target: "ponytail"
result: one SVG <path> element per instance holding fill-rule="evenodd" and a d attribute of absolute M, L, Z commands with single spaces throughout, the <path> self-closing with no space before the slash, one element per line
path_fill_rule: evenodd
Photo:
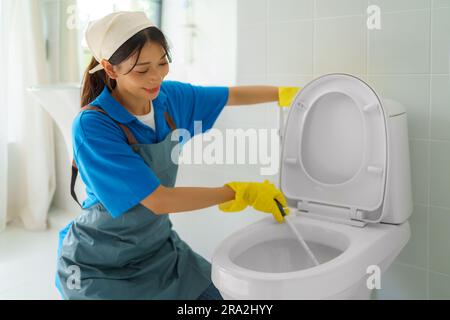
<path fill-rule="evenodd" d="M 111 92 L 116 86 L 116 80 L 109 78 L 104 70 L 102 69 L 92 74 L 89 73 L 89 70 L 95 67 L 99 63 L 92 57 L 91 61 L 88 66 L 84 74 L 83 78 L 81 96 L 81 108 L 87 105 L 95 99 L 103 90 L 105 85 L 107 85 Z"/>

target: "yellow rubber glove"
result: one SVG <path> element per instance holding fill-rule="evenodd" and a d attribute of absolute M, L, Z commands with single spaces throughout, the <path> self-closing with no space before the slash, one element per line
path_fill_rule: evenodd
<path fill-rule="evenodd" d="M 279 95 L 278 103 L 279 107 L 289 107 L 292 103 L 293 100 L 297 94 L 301 89 L 300 87 L 278 87 L 278 97 Z"/>
<path fill-rule="evenodd" d="M 283 193 L 267 180 L 262 183 L 256 182 L 232 182 L 224 184 L 235 191 L 235 199 L 219 204 L 219 210 L 226 212 L 234 212 L 241 211 L 249 205 L 257 210 L 268 213 L 272 213 L 276 221 L 280 223 L 284 222 L 284 218 L 275 200 L 276 198 L 282 206 L 286 215 L 290 214 L 287 207 L 287 203 Z"/>

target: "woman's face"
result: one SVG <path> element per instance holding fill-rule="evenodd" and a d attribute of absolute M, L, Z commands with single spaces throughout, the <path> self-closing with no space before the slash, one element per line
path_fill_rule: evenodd
<path fill-rule="evenodd" d="M 122 91 L 126 91 L 137 98 L 142 98 L 146 100 L 153 100 L 158 96 L 161 83 L 169 71 L 169 66 L 167 56 L 162 46 L 157 43 L 152 43 L 148 42 L 142 49 L 138 60 L 135 67 L 129 72 L 128 72 L 133 66 L 136 60 L 137 54 L 133 55 L 119 65 L 114 67 L 117 75 L 116 80 L 118 85 Z"/>

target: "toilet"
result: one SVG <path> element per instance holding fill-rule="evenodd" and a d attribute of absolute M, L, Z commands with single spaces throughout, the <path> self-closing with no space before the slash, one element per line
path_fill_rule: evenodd
<path fill-rule="evenodd" d="M 408 220 L 413 210 L 406 110 L 395 100 L 383 99 L 364 81 L 351 74 L 326 74 L 315 79 L 298 92 L 289 109 L 289 115 L 282 134 L 282 145 L 279 180 L 279 185 L 287 200 L 290 213 L 287 218 L 301 234 L 320 264 L 314 264 L 286 223 L 278 224 L 271 215 L 238 230 L 222 241 L 212 256 L 212 281 L 226 300 L 241 299 L 370 299 L 372 290 L 383 288 L 383 274 L 408 242 L 411 233 Z"/>

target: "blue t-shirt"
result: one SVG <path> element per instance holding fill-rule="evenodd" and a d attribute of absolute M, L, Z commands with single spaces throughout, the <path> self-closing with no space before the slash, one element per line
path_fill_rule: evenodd
<path fill-rule="evenodd" d="M 128 145 L 126 137 L 121 128 L 109 117 L 97 111 L 85 110 L 77 115 L 72 124 L 72 137 L 74 156 L 81 177 L 86 186 L 87 199 L 82 202 L 82 208 L 88 208 L 99 202 L 108 210 L 113 217 L 117 217 L 139 203 L 154 191 L 160 184 L 159 179 L 138 154 Z M 138 120 L 134 115 L 130 113 L 113 97 L 106 85 L 101 94 L 89 104 L 99 107 L 106 111 L 110 117 L 129 128 L 139 143 L 148 144 L 162 141 L 171 130 L 164 117 L 164 112 L 168 111 L 175 123 L 177 128 L 188 130 L 191 136 L 198 133 L 198 129 L 194 130 L 194 121 L 202 121 L 202 134 L 212 127 L 228 100 L 229 88 L 216 86 L 196 86 L 186 83 L 166 80 L 162 82 L 159 94 L 156 99 L 152 101 L 155 114 L 156 132 L 151 128 Z"/>

